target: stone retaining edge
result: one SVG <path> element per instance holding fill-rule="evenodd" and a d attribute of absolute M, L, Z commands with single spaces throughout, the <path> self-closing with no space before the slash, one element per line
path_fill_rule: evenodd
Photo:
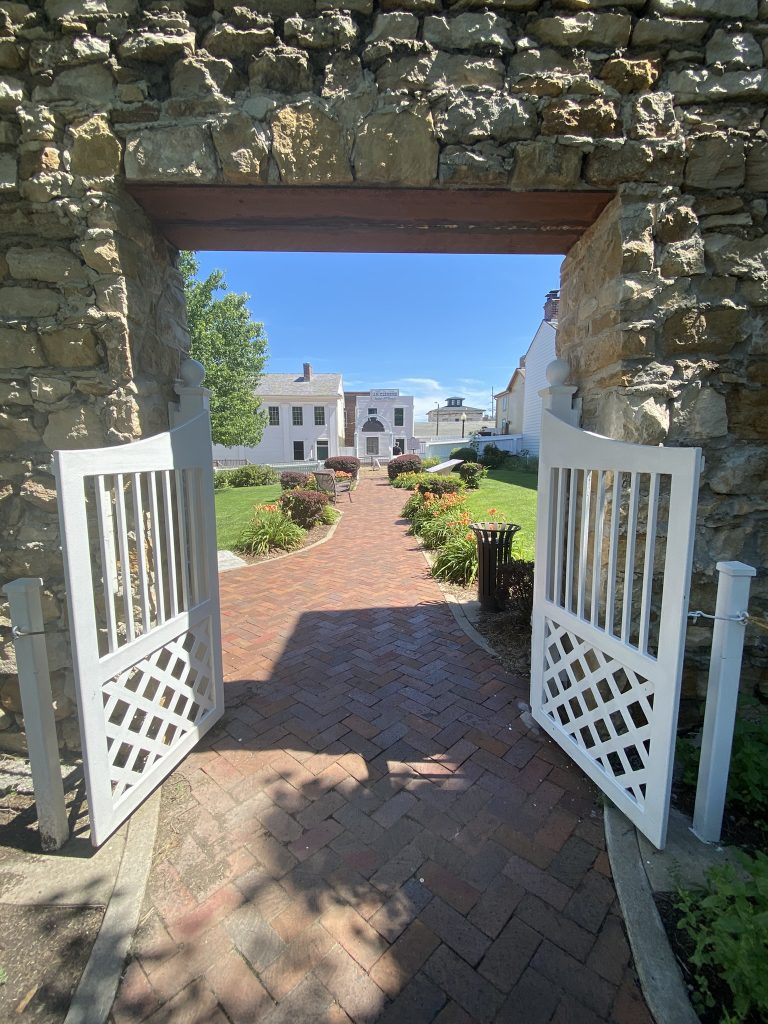
<path fill-rule="evenodd" d="M 604 813 L 604 823 L 606 842 L 613 878 L 642 991 L 649 1010 L 657 1024 L 701 1024 L 691 1005 L 685 985 L 656 906 L 642 861 L 635 828 L 613 804 L 606 802 Z"/>
<path fill-rule="evenodd" d="M 161 797 L 159 788 L 134 814 L 129 821 L 125 845 L 110 899 L 88 960 L 72 999 L 64 1024 L 104 1024 L 110 1013 L 133 937 L 138 925 L 151 865 L 159 819 Z"/>
<path fill-rule="evenodd" d="M 344 511 L 338 510 L 340 514 L 339 518 L 331 526 L 326 536 L 301 549 L 293 551 L 289 551 L 271 558 L 265 559 L 261 562 L 247 563 L 245 565 L 224 570 L 219 570 L 219 572 L 242 571 L 246 569 L 255 569 L 285 558 L 299 556 L 331 540 L 344 515 Z"/>

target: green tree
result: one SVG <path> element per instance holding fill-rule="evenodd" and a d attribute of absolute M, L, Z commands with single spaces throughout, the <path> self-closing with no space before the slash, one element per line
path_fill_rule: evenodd
<path fill-rule="evenodd" d="M 201 362 L 206 370 L 205 386 L 211 390 L 212 442 L 226 446 L 255 445 L 261 440 L 267 418 L 254 392 L 262 377 L 265 363 L 267 341 L 262 324 L 252 320 L 247 305 L 248 295 L 228 292 L 222 271 L 214 271 L 204 280 L 198 280 L 199 263 L 193 252 L 181 252 L 179 262 L 179 269 L 183 278 L 191 343 L 190 355 Z M 222 297 L 217 297 L 217 292 L 226 292 Z"/>

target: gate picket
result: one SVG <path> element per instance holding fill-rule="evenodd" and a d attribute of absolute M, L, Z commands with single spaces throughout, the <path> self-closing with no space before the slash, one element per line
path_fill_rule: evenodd
<path fill-rule="evenodd" d="M 540 456 L 532 647 L 531 700 L 533 717 L 659 849 L 665 842 L 682 671 L 701 450 L 646 447 L 612 440 L 579 429 L 544 411 Z"/>
<path fill-rule="evenodd" d="M 205 399 L 200 412 L 161 435 L 120 447 L 56 452 L 54 456 L 78 708 L 93 844 L 99 846 L 176 766 L 224 712 L 210 420 Z"/>

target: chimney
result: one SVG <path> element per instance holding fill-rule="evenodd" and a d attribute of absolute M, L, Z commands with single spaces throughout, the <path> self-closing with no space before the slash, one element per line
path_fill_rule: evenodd
<path fill-rule="evenodd" d="M 303 365 L 303 379 L 306 381 L 310 381 L 312 378 L 312 369 L 311 364 L 305 362 Z"/>
<path fill-rule="evenodd" d="M 559 296 L 559 290 L 553 290 L 547 293 L 544 306 L 544 319 L 548 322 L 557 322 L 558 318 Z"/>

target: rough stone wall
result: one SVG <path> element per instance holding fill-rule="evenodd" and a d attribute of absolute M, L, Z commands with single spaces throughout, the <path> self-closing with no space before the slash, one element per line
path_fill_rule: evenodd
<path fill-rule="evenodd" d="M 565 262 L 560 340 L 584 394 L 585 425 L 635 440 L 703 443 L 707 456 L 696 579 L 705 580 L 717 557 L 742 558 L 762 566 L 756 592 L 765 596 L 768 417 L 760 415 L 767 372 L 768 243 L 766 231 L 768 2 L 761 0 L 388 0 L 57 0 L 22 3 L 0 0 L 0 526 L 3 531 L 0 581 L 26 573 L 46 576 L 48 621 L 63 620 L 49 451 L 54 447 L 116 443 L 163 428 L 170 383 L 186 340 L 173 254 L 124 192 L 124 181 L 159 182 L 571 190 L 612 189 L 618 197 Z M 14 684 L 5 677 L 0 694 L 6 708 Z M 54 659 L 65 680 L 66 649 Z M 752 666 L 763 664 L 750 634 Z M 710 589 L 693 600 L 711 607 Z M 6 646 L 0 673 L 12 670 Z"/>

